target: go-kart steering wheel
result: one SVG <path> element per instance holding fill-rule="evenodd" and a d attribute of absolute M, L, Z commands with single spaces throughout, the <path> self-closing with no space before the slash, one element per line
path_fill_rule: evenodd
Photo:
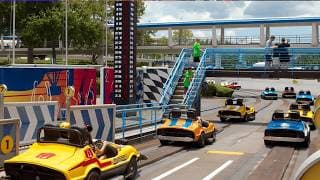
<path fill-rule="evenodd" d="M 94 146 L 99 149 L 101 149 L 103 145 L 103 141 L 102 140 L 98 140 L 94 142 Z"/>

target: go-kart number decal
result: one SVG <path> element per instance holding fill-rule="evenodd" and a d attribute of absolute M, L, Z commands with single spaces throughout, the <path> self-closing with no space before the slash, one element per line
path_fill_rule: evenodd
<path fill-rule="evenodd" d="M 3 84 L 0 84 L 0 94 L 4 94 L 7 90 L 7 86 Z"/>
<path fill-rule="evenodd" d="M 113 158 L 113 162 L 114 164 L 118 164 L 119 162 L 124 161 L 127 159 L 126 155 L 121 155 L 121 156 Z"/>
<path fill-rule="evenodd" d="M 93 153 L 90 149 L 86 149 L 88 150 L 85 150 L 85 154 L 87 158 L 92 158 L 93 157 Z"/>
<path fill-rule="evenodd" d="M 41 153 L 37 155 L 36 158 L 41 159 L 48 159 L 56 155 L 53 153 Z"/>
<path fill-rule="evenodd" d="M 7 154 L 11 152 L 13 148 L 14 144 L 14 141 L 12 137 L 8 135 L 4 137 L 3 137 L 1 141 L 1 149 L 0 149 L 3 154 Z"/>

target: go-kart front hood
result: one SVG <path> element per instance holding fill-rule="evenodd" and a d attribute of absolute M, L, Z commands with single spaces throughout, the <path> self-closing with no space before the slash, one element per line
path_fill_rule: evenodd
<path fill-rule="evenodd" d="M 268 124 L 267 129 L 267 130 L 282 129 L 294 130 L 299 131 L 304 131 L 304 126 L 302 122 L 300 121 L 283 120 L 273 120 Z"/>
<path fill-rule="evenodd" d="M 42 166 L 54 169 L 59 169 L 64 168 L 70 163 L 69 159 L 71 159 L 74 155 L 78 148 L 76 147 L 67 145 L 50 143 L 34 143 L 28 150 L 10 159 L 5 161 L 5 163 L 22 163 L 33 164 Z"/>
<path fill-rule="evenodd" d="M 196 125 L 195 121 L 191 119 L 183 119 L 174 118 L 170 119 L 166 119 L 165 123 L 161 126 L 159 127 L 162 128 L 172 128 L 187 129 L 191 130 L 195 129 Z"/>

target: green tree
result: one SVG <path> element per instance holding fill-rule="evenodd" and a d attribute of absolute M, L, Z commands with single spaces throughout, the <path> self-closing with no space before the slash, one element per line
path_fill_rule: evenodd
<path fill-rule="evenodd" d="M 38 32 L 39 30 L 32 26 L 39 27 L 36 21 L 29 22 L 31 17 L 37 17 L 44 12 L 48 11 L 52 9 L 60 6 L 60 3 L 52 2 L 45 3 L 21 1 L 18 3 L 16 3 L 16 34 L 18 38 L 22 38 L 23 43 L 28 47 L 28 63 L 33 63 L 33 47 L 35 47 L 41 43 L 41 36 L 38 36 Z M 4 2 L 6 3 L 0 3 L 0 19 L 2 20 L 0 24 L 0 34 L 5 34 L 9 35 L 9 30 L 12 23 L 12 11 L 13 3 Z"/>
<path fill-rule="evenodd" d="M 168 38 L 164 36 L 162 36 L 158 41 L 159 44 L 162 45 L 168 45 Z"/>
<path fill-rule="evenodd" d="M 178 46 L 179 45 L 187 44 L 188 41 L 192 39 L 193 35 L 192 31 L 187 29 L 180 29 L 173 32 L 173 40 L 176 42 L 178 42 Z"/>

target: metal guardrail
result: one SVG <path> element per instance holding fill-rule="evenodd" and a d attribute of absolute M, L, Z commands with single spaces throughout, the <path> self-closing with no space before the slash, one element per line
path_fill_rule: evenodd
<path fill-rule="evenodd" d="M 275 65 L 273 68 L 278 68 L 277 66 L 282 64 L 279 60 L 287 58 L 288 62 L 288 69 L 299 69 L 316 70 L 320 68 L 320 48 L 269 48 L 271 49 L 263 48 L 207 48 L 206 51 L 209 57 L 206 61 L 207 69 L 212 70 L 220 68 L 227 69 L 261 69 L 265 68 L 264 63 L 266 59 L 266 55 L 270 55 L 272 58 Z M 256 63 L 263 63 L 260 66 Z"/>
<path fill-rule="evenodd" d="M 161 97 L 160 102 L 160 104 L 167 106 L 166 105 L 169 103 L 170 99 L 173 94 L 176 87 L 180 78 L 183 74 L 184 69 L 187 64 L 189 59 L 190 59 L 192 49 L 183 49 L 182 50 L 177 60 L 175 65 L 172 70 L 163 88 L 164 90 Z"/>
<path fill-rule="evenodd" d="M 250 35 L 246 36 L 241 36 L 236 35 L 232 36 L 224 36 L 221 42 L 221 36 L 217 36 L 217 44 L 220 45 L 259 45 L 260 43 L 260 36 L 254 36 Z M 299 45 L 300 44 L 311 44 L 312 40 L 312 35 L 310 34 L 294 35 L 284 35 L 279 34 L 275 35 L 275 43 L 281 43 L 281 39 L 284 38 L 290 40 L 290 43 Z M 185 38 L 181 39 L 175 38 L 172 39 L 172 46 L 192 46 L 194 42 L 198 39 L 201 45 L 212 45 L 212 38 L 210 37 L 193 37 L 191 38 Z M 166 38 L 153 38 L 148 41 L 144 41 L 138 42 L 138 46 L 167 46 L 168 44 L 168 39 Z M 268 39 L 268 37 L 265 38 Z"/>
<path fill-rule="evenodd" d="M 206 60 L 208 57 L 208 49 L 206 49 L 203 53 L 200 61 L 195 72 L 189 88 L 183 100 L 183 104 L 190 108 L 192 107 L 197 95 L 199 94 L 199 91 L 203 81 L 205 77 L 206 67 Z"/>
<path fill-rule="evenodd" d="M 162 105 L 158 103 L 148 103 L 144 104 L 139 104 L 139 106 L 136 105 L 138 104 L 127 105 L 123 105 L 117 106 L 116 115 L 116 131 L 121 132 L 121 138 L 124 139 L 127 137 L 126 133 L 130 130 L 137 131 L 133 134 L 142 138 L 143 134 L 147 132 L 150 132 L 150 128 L 154 131 L 157 129 L 157 125 L 162 121 L 163 116 L 167 109 L 169 109 L 173 107 L 179 107 L 182 109 L 186 107 L 185 105 L 178 104 L 166 105 Z M 145 130 L 146 126 L 149 130 Z"/>

